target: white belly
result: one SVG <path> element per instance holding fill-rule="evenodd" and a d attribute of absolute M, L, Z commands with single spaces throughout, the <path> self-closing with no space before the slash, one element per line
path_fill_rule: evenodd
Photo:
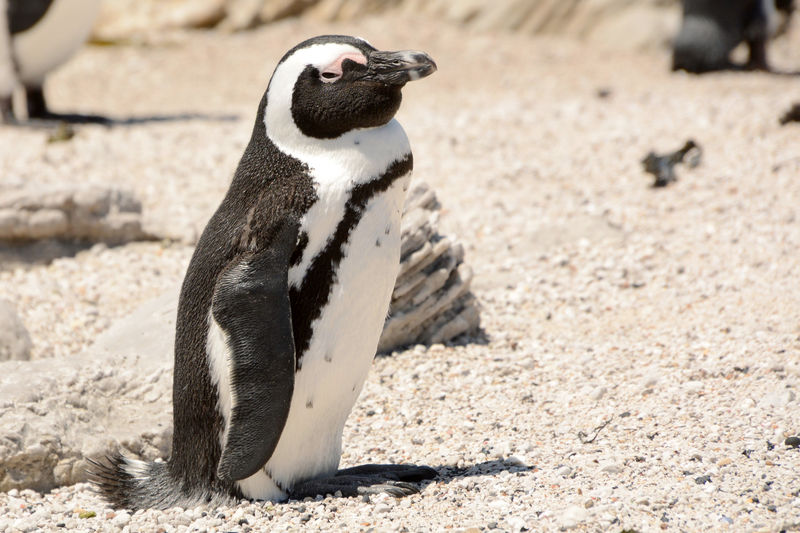
<path fill-rule="evenodd" d="M 64 62 L 87 40 L 100 6 L 100 0 L 55 0 L 41 20 L 31 28 L 13 36 L 12 43 L 13 52 L 19 72 L 19 79 L 27 86 L 41 85 L 46 74 Z"/>
<path fill-rule="evenodd" d="M 400 217 L 409 175 L 397 180 L 387 191 L 372 198 L 367 205 L 359 222 L 352 231 L 338 269 L 327 306 L 313 325 L 313 335 L 308 349 L 302 357 L 301 368 L 295 375 L 295 386 L 287 422 L 277 446 L 264 470 L 238 483 L 246 497 L 262 499 L 280 499 L 286 495 L 272 480 L 284 487 L 290 487 L 295 481 L 333 474 L 338 468 L 343 427 L 366 379 L 383 326 L 399 267 L 400 251 Z M 312 228 L 315 220 L 306 220 Z"/>

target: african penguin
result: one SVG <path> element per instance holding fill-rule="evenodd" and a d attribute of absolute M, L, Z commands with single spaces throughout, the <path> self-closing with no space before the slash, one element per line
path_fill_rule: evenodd
<path fill-rule="evenodd" d="M 71 57 L 87 39 L 100 8 L 100 0 L 0 0 L 0 121 L 13 120 L 12 97 L 16 84 L 21 84 L 25 90 L 27 112 L 28 118 L 61 118 L 48 111 L 43 92 L 43 86 L 46 75 Z"/>
<path fill-rule="evenodd" d="M 360 38 L 334 35 L 311 38 L 288 51 L 279 62 L 259 106 L 252 135 L 226 195 L 201 236 L 183 282 L 176 325 L 173 412 L 174 431 L 171 457 L 165 462 L 147 463 L 118 456 L 95 466 L 94 478 L 102 494 L 115 506 L 127 509 L 185 507 L 225 497 L 276 500 L 337 493 L 347 496 L 384 491 L 399 497 L 417 490 L 410 482 L 435 477 L 435 469 L 411 465 L 366 465 L 338 471 L 344 423 L 363 386 L 379 340 L 399 266 L 401 212 L 413 162 L 409 142 L 401 125 L 393 118 L 399 107 L 404 83 L 432 74 L 437 66 L 425 52 L 381 52 Z"/>
<path fill-rule="evenodd" d="M 683 14 L 681 27 L 673 43 L 673 70 L 684 70 L 694 73 L 702 73 L 716 70 L 742 68 L 733 63 L 729 57 L 734 48 L 744 41 L 748 46 L 749 54 L 748 63 L 742 67 L 748 69 L 769 70 L 769 64 L 767 60 L 766 45 L 777 24 L 776 8 L 782 10 L 788 15 L 792 10 L 792 2 L 787 0 L 682 0 Z"/>

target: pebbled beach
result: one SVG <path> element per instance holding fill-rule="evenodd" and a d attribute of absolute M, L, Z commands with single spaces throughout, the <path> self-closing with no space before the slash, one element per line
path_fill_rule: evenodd
<path fill-rule="evenodd" d="M 45 264 L 4 260 L 0 270 L 0 297 L 13 303 L 32 339 L 32 359 L 79 354 L 116 320 L 180 282 L 192 252 L 191 243 L 221 199 L 251 132 L 257 104 L 277 60 L 298 41 L 320 33 L 353 33 L 383 49 L 425 49 L 440 67 L 435 76 L 405 88 L 400 118 L 414 149 L 415 179 L 429 183 L 442 205 L 440 231 L 457 237 L 474 272 L 472 289 L 481 305 L 482 334 L 447 345 L 417 346 L 377 359 L 345 430 L 342 464 L 412 462 L 436 467 L 441 476 L 410 498 L 330 499 L 280 504 L 243 502 L 237 506 L 129 513 L 108 509 L 85 482 L 41 494 L 27 489 L 0 493 L 0 531 L 470 531 L 780 531 L 800 528 L 800 447 L 785 443 L 800 432 L 800 124 L 778 122 L 800 97 L 800 77 L 731 72 L 698 76 L 670 73 L 668 50 L 608 52 L 572 40 L 471 32 L 421 19 L 382 16 L 355 23 L 327 24 L 290 20 L 243 33 L 169 32 L 149 46 L 88 46 L 48 80 L 47 90 L 53 110 L 105 114 L 118 120 L 116 126 L 77 126 L 71 140 L 48 143 L 48 130 L 0 126 L 0 189 L 87 183 L 124 187 L 140 199 L 145 226 L 169 238 L 110 247 L 100 244 Z M 656 190 L 640 161 L 650 152 L 674 151 L 692 138 L 704 149 L 699 167 L 677 166 L 677 182 Z M 800 71 L 800 20 L 770 48 L 775 68 Z"/>

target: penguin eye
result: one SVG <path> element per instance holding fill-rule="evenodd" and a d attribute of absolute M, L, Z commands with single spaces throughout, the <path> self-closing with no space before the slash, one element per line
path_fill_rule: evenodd
<path fill-rule="evenodd" d="M 331 71 L 321 72 L 321 78 L 326 82 L 331 82 L 340 77 L 341 75 L 340 73 L 330 72 Z"/>

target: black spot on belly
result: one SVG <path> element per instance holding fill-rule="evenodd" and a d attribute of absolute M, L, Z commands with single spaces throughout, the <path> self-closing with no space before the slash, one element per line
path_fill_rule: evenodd
<path fill-rule="evenodd" d="M 324 360 L 329 363 L 332 362 L 332 357 L 329 352 L 324 355 Z"/>
<path fill-rule="evenodd" d="M 337 271 L 352 232 L 360 220 L 367 205 L 373 197 L 386 191 L 398 179 L 411 171 L 413 164 L 412 155 L 407 156 L 392 163 L 380 177 L 369 182 L 360 184 L 353 187 L 342 218 L 325 247 L 312 260 L 300 286 L 290 288 L 297 369 L 300 368 L 302 357 L 309 347 L 313 331 L 313 324 L 321 315 L 322 311 L 328 304 L 332 287 L 336 279 Z M 361 291 L 367 288 L 356 288 Z"/>
<path fill-rule="evenodd" d="M 375 243 L 376 247 L 381 247 L 381 243 L 380 239 L 377 239 Z"/>
<path fill-rule="evenodd" d="M 305 407 L 309 409 L 313 408 L 313 399 L 308 399 L 306 402 Z"/>

